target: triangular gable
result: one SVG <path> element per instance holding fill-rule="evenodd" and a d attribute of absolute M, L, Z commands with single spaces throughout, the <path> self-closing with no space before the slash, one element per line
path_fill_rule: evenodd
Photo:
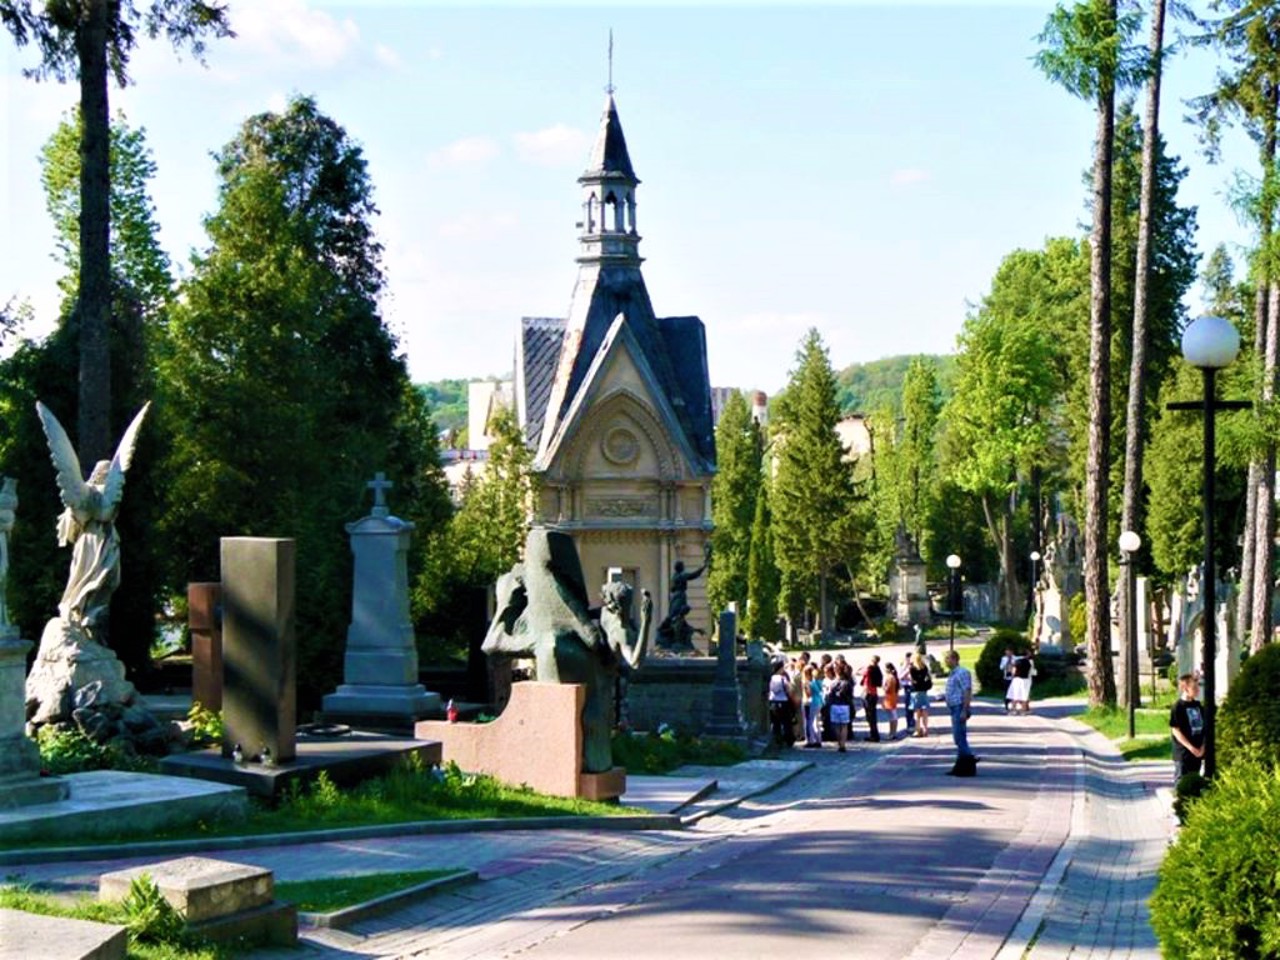
<path fill-rule="evenodd" d="M 538 457 L 539 467 L 544 470 L 557 459 L 571 437 L 577 433 L 581 422 L 600 394 L 614 359 L 624 352 L 638 373 L 645 387 L 649 400 L 674 448 L 680 453 L 690 474 L 696 476 L 709 474 L 708 466 L 692 445 L 682 423 L 653 370 L 644 351 L 624 315 L 620 313 L 610 326 L 596 354 L 555 433 Z"/>

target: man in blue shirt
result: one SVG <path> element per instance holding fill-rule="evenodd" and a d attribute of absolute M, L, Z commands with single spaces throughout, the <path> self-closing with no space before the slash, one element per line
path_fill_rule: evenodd
<path fill-rule="evenodd" d="M 973 679 L 969 670 L 960 665 L 959 654 L 953 650 L 946 655 L 946 662 L 949 672 L 945 689 L 945 700 L 950 713 L 952 733 L 957 750 L 956 762 L 949 774 L 959 776 L 973 776 L 976 771 L 976 758 L 970 749 L 967 737 L 967 728 L 973 691 Z"/>

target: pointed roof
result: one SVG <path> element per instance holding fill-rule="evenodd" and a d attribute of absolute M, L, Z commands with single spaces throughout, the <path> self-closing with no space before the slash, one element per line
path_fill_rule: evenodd
<path fill-rule="evenodd" d="M 631 163 L 615 102 L 612 93 L 608 93 L 597 137 L 589 157 L 587 168 L 580 180 L 621 177 L 632 183 L 639 183 Z"/>

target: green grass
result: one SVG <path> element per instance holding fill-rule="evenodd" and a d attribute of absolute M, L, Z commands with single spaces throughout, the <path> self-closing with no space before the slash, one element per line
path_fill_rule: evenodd
<path fill-rule="evenodd" d="M 127 926 L 131 917 L 121 903 L 100 903 L 87 895 L 71 900 L 40 893 L 26 886 L 0 886 L 0 907 L 49 916 L 65 917 Z M 185 936 L 157 941 L 145 941 L 130 933 L 126 955 L 129 960 L 227 960 L 244 954 L 244 944 L 211 944 Z"/>
<path fill-rule="evenodd" d="M 634 815 L 645 811 L 580 799 L 542 795 L 525 788 L 507 786 L 487 776 L 464 774 L 451 763 L 442 772 L 428 768 L 415 756 L 386 775 L 351 788 L 339 788 L 323 774 L 309 787 L 292 790 L 274 809 L 255 802 L 247 820 L 215 821 L 161 831 L 126 831 L 95 842 L 103 844 L 122 843 L 140 839 L 161 840 L 288 833 L 361 826 L 380 826 L 419 821 L 530 817 Z M 83 841 L 34 839 L 15 843 L 0 843 L 0 849 L 23 849 L 38 846 L 69 846 Z"/>
<path fill-rule="evenodd" d="M 1082 721 L 1098 730 L 1110 739 L 1117 740 L 1127 737 L 1128 727 L 1128 714 L 1126 710 L 1108 707 L 1092 707 L 1078 717 Z M 1144 735 L 1161 735 L 1167 742 L 1169 735 L 1169 714 L 1167 710 L 1149 709 L 1141 708 L 1135 711 L 1135 732 L 1140 738 Z"/>
<path fill-rule="evenodd" d="M 453 869 L 437 869 L 332 877 L 303 881 L 279 882 L 275 884 L 275 892 L 278 899 L 295 904 L 299 910 L 310 912 L 331 912 L 362 903 L 439 878 L 458 873 Z"/>
<path fill-rule="evenodd" d="M 1166 736 L 1158 739 L 1152 738 L 1120 741 L 1117 745 L 1125 760 L 1131 761 L 1148 760 L 1171 760 L 1171 739 Z"/>
<path fill-rule="evenodd" d="M 616 733 L 611 741 L 614 763 L 635 774 L 665 774 L 685 764 L 720 766 L 732 765 L 748 759 L 749 753 L 742 745 L 729 741 L 697 737 L 671 732 L 658 733 Z"/>

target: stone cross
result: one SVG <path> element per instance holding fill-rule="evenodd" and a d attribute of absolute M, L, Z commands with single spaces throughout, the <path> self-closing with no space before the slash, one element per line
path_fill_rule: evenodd
<path fill-rule="evenodd" d="M 373 490 L 375 498 L 371 516 L 388 517 L 389 512 L 384 493 L 395 485 L 386 479 L 385 472 L 379 471 L 374 474 L 374 479 L 366 483 L 366 488 Z"/>

